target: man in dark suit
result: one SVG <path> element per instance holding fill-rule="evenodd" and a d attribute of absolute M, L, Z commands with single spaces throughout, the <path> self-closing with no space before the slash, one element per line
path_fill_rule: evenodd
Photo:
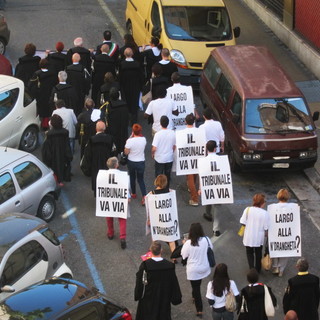
<path fill-rule="evenodd" d="M 108 44 L 109 48 L 109 50 L 108 55 L 113 59 L 115 63 L 117 63 L 119 55 L 119 47 L 116 43 L 111 41 L 111 35 L 112 37 L 111 31 L 107 30 L 105 32 L 104 30 L 103 37 L 104 39 L 102 43 L 97 46 L 96 51 L 96 55 L 101 54 L 101 48 L 103 44 Z"/>
<path fill-rule="evenodd" d="M 67 53 L 66 64 L 67 66 L 71 64 L 72 62 L 72 57 L 74 53 L 78 53 L 81 57 L 80 62 L 86 69 L 90 74 L 91 72 L 91 54 L 90 50 L 94 51 L 92 50 L 94 49 L 88 49 L 84 47 L 83 46 L 83 40 L 80 36 L 74 40 L 74 43 L 75 47 L 69 49 Z"/>
<path fill-rule="evenodd" d="M 293 277 L 288 280 L 288 286 L 285 293 L 283 300 L 283 307 L 285 315 L 289 310 L 294 310 L 297 314 L 299 320 L 319 320 L 318 312 L 319 300 L 319 278 L 316 276 L 309 273 L 308 272 L 309 265 L 306 259 L 300 258 L 296 265 L 299 274 Z"/>

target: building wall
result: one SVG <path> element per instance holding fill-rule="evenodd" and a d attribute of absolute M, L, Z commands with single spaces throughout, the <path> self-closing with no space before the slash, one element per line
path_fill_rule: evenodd
<path fill-rule="evenodd" d="M 313 44 L 316 48 L 320 49 L 320 0 L 295 0 L 295 30 L 297 31 Z"/>

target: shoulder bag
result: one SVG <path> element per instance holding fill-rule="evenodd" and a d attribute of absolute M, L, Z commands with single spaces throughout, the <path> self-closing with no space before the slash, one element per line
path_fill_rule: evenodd
<path fill-rule="evenodd" d="M 249 319 L 248 314 L 246 303 L 244 295 L 242 295 L 242 302 L 240 312 L 238 318 L 238 320 L 247 320 Z"/>
<path fill-rule="evenodd" d="M 238 232 L 238 234 L 241 238 L 244 234 L 245 228 L 245 225 L 241 225 L 241 226 Z M 246 214 L 246 220 L 248 217 L 248 215 L 250 207 L 247 207 Z"/>
<path fill-rule="evenodd" d="M 267 286 L 265 284 L 264 286 L 264 291 L 265 295 L 264 296 L 265 312 L 268 318 L 269 317 L 274 317 L 275 313 L 275 309 L 273 305 L 272 299 Z"/>
<path fill-rule="evenodd" d="M 230 286 L 230 288 L 226 295 L 225 308 L 227 311 L 232 312 L 236 311 L 237 307 L 236 300 L 233 292 L 231 288 Z"/>
<path fill-rule="evenodd" d="M 272 265 L 272 261 L 269 254 L 268 241 L 268 237 L 266 240 L 265 248 L 265 252 L 263 258 L 262 257 L 261 262 L 262 268 L 266 270 L 267 271 L 269 271 L 270 270 Z"/>
<path fill-rule="evenodd" d="M 207 237 L 205 237 L 208 243 L 207 255 L 210 267 L 213 268 L 216 264 L 215 260 L 214 253 L 209 244 L 209 241 Z"/>
<path fill-rule="evenodd" d="M 143 263 L 144 267 L 142 276 L 142 280 L 143 290 L 141 298 L 142 299 L 144 298 L 146 285 L 148 284 L 147 275 L 146 263 L 144 261 Z"/>

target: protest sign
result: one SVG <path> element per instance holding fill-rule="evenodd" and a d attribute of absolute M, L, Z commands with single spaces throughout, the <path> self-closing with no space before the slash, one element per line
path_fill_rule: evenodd
<path fill-rule="evenodd" d="M 176 131 L 176 153 L 177 157 L 176 162 L 176 175 L 198 174 L 198 159 L 206 156 L 206 139 L 204 130 L 201 130 L 197 128 L 187 128 L 183 130 Z"/>
<path fill-rule="evenodd" d="M 298 204 L 294 203 L 278 203 L 276 204 L 272 204 L 268 206 L 267 210 L 269 214 L 270 222 L 268 233 L 269 253 L 271 258 L 284 257 L 301 257 L 301 236 L 300 213 L 300 208 Z"/>
<path fill-rule="evenodd" d="M 96 216 L 105 217 L 127 218 L 128 204 L 128 193 L 129 178 L 127 173 L 119 170 L 111 169 L 109 170 L 99 170 L 97 177 L 96 186 Z"/>
<path fill-rule="evenodd" d="M 185 129 L 185 117 L 189 114 L 194 112 L 194 103 L 192 87 L 190 86 L 179 85 L 175 85 L 167 88 L 167 96 L 173 101 L 179 112 L 179 116 L 172 115 L 173 124 L 176 130 Z"/>
<path fill-rule="evenodd" d="M 175 190 L 171 190 L 170 192 L 161 194 L 148 194 L 146 198 L 146 205 L 147 215 L 150 220 L 150 227 L 152 239 L 154 241 L 159 240 L 167 242 L 171 242 L 180 239 L 179 223 L 178 218 L 176 198 L 176 194 Z"/>
<path fill-rule="evenodd" d="M 226 155 L 219 156 L 215 154 L 209 154 L 207 157 L 198 159 L 199 180 L 201 192 L 201 199 L 202 205 L 215 204 L 220 204 L 233 203 L 233 193 L 232 180 L 228 158 L 228 156 Z"/>

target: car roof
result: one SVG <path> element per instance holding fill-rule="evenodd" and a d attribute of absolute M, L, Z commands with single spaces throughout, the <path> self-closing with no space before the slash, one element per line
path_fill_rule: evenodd
<path fill-rule="evenodd" d="M 23 84 L 23 82 L 19 79 L 15 77 L 6 75 L 0 75 L 0 87 L 1 89 L 6 86 L 14 84 Z"/>
<path fill-rule="evenodd" d="M 161 2 L 163 6 L 190 6 L 203 7 L 207 6 L 210 7 L 212 6 L 225 7 L 225 5 L 223 1 L 221 0 L 203 0 L 199 1 L 191 0 L 162 0 Z"/>
<path fill-rule="evenodd" d="M 20 213 L 8 213 L 0 215 L 0 261 L 7 250 L 15 244 L 34 230 L 39 230 L 39 229 L 47 227 L 47 223 L 41 219 L 35 217 L 28 214 Z"/>
<path fill-rule="evenodd" d="M 0 146 L 0 169 L 1 169 L 7 166 L 11 163 L 17 160 L 30 155 L 32 156 L 32 155 L 26 152 L 16 149 Z"/>
<path fill-rule="evenodd" d="M 91 297 L 95 297 L 95 292 L 92 291 L 83 284 L 78 281 L 60 278 L 52 278 L 40 282 L 34 285 L 30 286 L 19 292 L 10 296 L 0 304 L 0 309 L 7 313 L 8 317 L 10 315 L 10 311 L 25 315 L 29 312 L 39 311 L 34 319 L 56 319 L 59 314 L 75 305 L 81 301 Z"/>
<path fill-rule="evenodd" d="M 233 84 L 240 95 L 245 98 L 278 98 L 299 97 L 303 96 L 301 92 L 285 72 L 281 66 L 268 49 L 262 46 L 240 45 L 219 47 L 212 51 L 211 53 L 221 67 L 224 73 L 228 79 L 233 81 Z"/>

